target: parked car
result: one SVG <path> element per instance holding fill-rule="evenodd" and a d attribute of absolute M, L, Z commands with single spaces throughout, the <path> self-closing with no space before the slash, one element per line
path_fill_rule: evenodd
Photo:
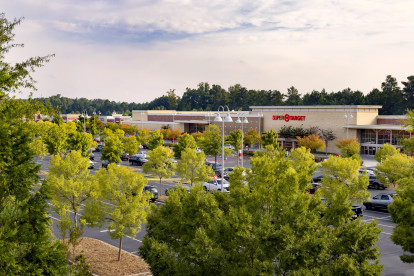
<path fill-rule="evenodd" d="M 101 144 L 100 144 L 98 145 L 97 145 L 96 149 L 94 150 L 98 152 L 103 151 L 101 150 L 105 147 Z"/>
<path fill-rule="evenodd" d="M 95 158 L 95 157 L 94 153 L 90 152 L 89 157 L 90 160 L 94 160 Z"/>
<path fill-rule="evenodd" d="M 354 211 L 354 216 L 353 214 L 352 219 L 356 219 L 361 216 L 363 216 L 363 212 L 362 207 L 357 205 L 353 205 L 352 208 L 353 213 Z M 325 202 L 326 202 L 326 199 L 325 198 L 321 198 L 322 201 Z M 328 208 L 330 208 L 330 204 L 329 203 L 325 206 Z"/>
<path fill-rule="evenodd" d="M 132 165 L 136 164 L 137 166 L 141 166 L 147 162 L 148 162 L 148 160 L 144 158 L 139 156 L 134 155 L 130 157 L 129 161 L 130 165 Z"/>
<path fill-rule="evenodd" d="M 110 163 L 108 160 L 103 160 L 101 165 L 103 169 L 104 168 L 107 168 Z"/>
<path fill-rule="evenodd" d="M 372 188 L 377 190 L 381 189 L 385 189 L 386 187 L 383 183 L 378 180 L 375 175 L 370 175 L 369 178 L 369 184 L 368 188 Z"/>
<path fill-rule="evenodd" d="M 135 156 L 143 158 L 147 158 L 147 154 L 144 152 L 139 152 L 134 155 Z"/>
<path fill-rule="evenodd" d="M 312 186 L 309 190 L 310 194 L 314 194 L 321 186 L 321 184 L 317 183 L 313 183 L 311 184 Z"/>
<path fill-rule="evenodd" d="M 323 175 L 318 175 L 320 176 L 313 177 L 312 180 L 313 183 L 318 183 L 322 181 Z"/>
<path fill-rule="evenodd" d="M 170 192 L 177 189 L 177 187 L 181 187 L 179 186 L 173 186 L 171 187 L 166 189 L 165 191 L 165 195 L 167 195 L 168 196 Z M 182 185 L 182 188 L 183 186 L 186 190 L 188 194 L 190 191 L 190 186 L 188 185 Z"/>
<path fill-rule="evenodd" d="M 379 209 L 388 210 L 388 205 L 392 203 L 394 198 L 395 194 L 378 194 L 373 197 L 368 202 L 364 202 L 363 204 L 368 210 L 375 209 Z"/>
<path fill-rule="evenodd" d="M 152 194 L 152 198 L 149 200 L 153 202 L 156 202 L 154 201 L 158 199 L 158 191 L 155 187 L 150 185 L 145 185 L 147 186 L 144 186 L 143 192 L 146 193 L 147 191 Z"/>
<path fill-rule="evenodd" d="M 208 182 L 203 183 L 203 187 L 205 191 L 211 191 L 209 192 L 217 191 L 221 191 L 222 185 L 223 187 L 223 191 L 228 193 L 229 191 L 230 183 L 226 180 L 223 181 L 223 186 L 220 178 L 216 180 L 212 180 Z"/>
<path fill-rule="evenodd" d="M 124 153 L 122 153 L 120 158 L 121 158 L 122 161 L 128 160 L 130 158 L 130 154 Z"/>
<path fill-rule="evenodd" d="M 218 171 L 221 170 L 222 166 L 221 164 L 207 161 L 205 161 L 205 164 L 211 166 L 214 171 Z"/>
<path fill-rule="evenodd" d="M 361 175 L 365 173 L 366 172 L 368 176 L 375 176 L 375 172 L 373 170 L 369 169 L 365 169 L 361 168 L 360 170 L 359 168 L 359 174 Z"/>
<path fill-rule="evenodd" d="M 89 165 L 88 169 L 94 169 L 94 162 L 90 160 L 89 161 Z"/>

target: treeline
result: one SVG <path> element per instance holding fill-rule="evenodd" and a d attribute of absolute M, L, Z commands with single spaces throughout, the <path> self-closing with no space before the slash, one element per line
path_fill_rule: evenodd
<path fill-rule="evenodd" d="M 226 105 L 235 110 L 249 110 L 249 106 L 276 106 L 323 105 L 383 105 L 379 111 L 380 115 L 404 115 L 407 109 L 414 109 L 414 75 L 407 77 L 407 81 L 402 81 L 400 86 L 394 77 L 388 74 L 380 89 L 375 88 L 366 95 L 360 91 L 347 88 L 337 92 L 328 92 L 324 89 L 320 91 L 314 91 L 301 95 L 295 87 L 288 88 L 286 93 L 276 90 L 252 90 L 238 84 L 231 86 L 226 90 L 216 83 L 211 86 L 207 83 L 200 83 L 197 88 L 187 88 L 182 97 L 178 96 L 174 90 L 167 91 L 165 95 L 157 98 L 150 102 L 142 103 L 136 103 L 118 102 L 100 99 L 94 99 L 78 98 L 74 99 L 63 97 L 59 94 L 48 98 L 36 99 L 59 110 L 62 114 L 87 112 L 91 114 L 95 112 L 104 115 L 110 115 L 114 112 L 130 115 L 132 110 L 169 110 L 190 111 L 194 110 L 203 111 L 216 111 L 220 105 Z"/>

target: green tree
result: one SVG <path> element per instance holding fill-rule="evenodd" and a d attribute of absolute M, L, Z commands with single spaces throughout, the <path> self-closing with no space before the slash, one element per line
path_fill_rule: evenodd
<path fill-rule="evenodd" d="M 122 143 L 123 141 L 123 150 L 129 155 L 136 154 L 139 148 L 139 143 L 135 137 L 133 136 L 127 136 L 129 137 L 124 137 Z"/>
<path fill-rule="evenodd" d="M 164 143 L 163 136 L 160 130 L 156 130 L 151 132 L 151 137 L 147 144 L 148 148 L 151 150 L 152 150 L 160 146 L 163 146 Z"/>
<path fill-rule="evenodd" d="M 65 153 L 68 147 L 67 142 L 67 134 L 63 125 L 61 125 L 53 124 L 49 129 L 44 139 L 48 152 L 52 155 Z"/>
<path fill-rule="evenodd" d="M 101 160 L 106 160 L 110 162 L 111 163 L 120 163 L 121 161 L 120 157 L 122 153 L 123 145 L 119 135 L 114 134 L 110 134 L 110 135 L 106 137 L 104 149 L 103 147 L 102 152 Z"/>
<path fill-rule="evenodd" d="M 387 143 L 385 144 L 384 144 L 379 148 L 375 154 L 375 160 L 380 163 L 381 163 L 387 158 L 390 156 L 397 154 L 398 154 L 398 150 L 393 146 Z"/>
<path fill-rule="evenodd" d="M 183 179 L 190 181 L 190 185 L 203 183 L 211 179 L 214 173 L 211 167 L 205 164 L 206 155 L 203 152 L 197 153 L 194 148 L 185 148 L 181 154 L 181 158 L 177 166 L 177 174 Z"/>
<path fill-rule="evenodd" d="M 407 108 L 411 110 L 414 109 L 414 74 L 413 76 L 406 77 L 408 81 L 401 83 L 404 85 L 402 94 L 406 104 Z"/>
<path fill-rule="evenodd" d="M 178 143 L 174 145 L 174 157 L 178 159 L 181 159 L 181 154 L 184 150 L 188 148 L 195 149 L 197 148 L 197 144 L 193 136 L 189 135 L 190 134 L 185 133 L 178 138 L 177 142 Z"/>
<path fill-rule="evenodd" d="M 242 133 L 240 129 L 238 129 L 229 133 L 229 134 L 226 138 L 226 143 L 227 143 L 234 147 L 236 151 L 240 149 L 242 149 L 242 144 L 241 146 L 242 140 L 241 142 L 242 134 Z"/>
<path fill-rule="evenodd" d="M 97 143 L 94 141 L 92 136 L 90 133 L 86 133 L 74 131 L 67 134 L 67 145 L 68 149 L 78 151 L 82 154 L 83 157 L 87 157 L 89 154 L 89 149 L 96 146 Z"/>
<path fill-rule="evenodd" d="M 295 106 L 302 105 L 302 99 L 298 91 L 295 87 L 291 86 L 293 87 L 288 88 L 287 93 L 285 104 L 285 105 L 290 106 Z"/>
<path fill-rule="evenodd" d="M 89 164 L 89 159 L 82 156 L 81 152 L 77 151 L 72 151 L 64 157 L 57 155 L 51 156 L 49 171 L 46 180 L 51 189 L 52 195 L 52 203 L 54 211 L 60 216 L 59 226 L 63 241 L 66 237 L 66 233 L 69 232 L 69 242 L 74 247 L 78 244 L 78 239 L 82 234 L 85 223 L 82 219 L 79 224 L 79 218 L 82 206 L 89 200 L 97 197 L 97 187 L 89 174 L 88 168 Z"/>
<path fill-rule="evenodd" d="M 17 92 L 24 88 L 35 89 L 33 80 L 29 74 L 44 63 L 49 61 L 50 56 L 33 58 L 14 64 L 6 63 L 5 58 L 7 52 L 15 47 L 22 47 L 22 45 L 14 43 L 14 28 L 21 23 L 20 18 L 9 22 L 1 12 L 0 17 L 0 146 L 1 150 L 0 161 L 0 275 L 64 275 L 67 271 L 67 264 L 64 247 L 61 243 L 52 241 L 49 227 L 50 219 L 47 215 L 47 201 L 50 195 L 46 184 L 34 191 L 32 190 L 40 178 L 36 175 L 41 167 L 34 162 L 34 151 L 31 145 L 34 138 L 34 133 L 28 123 L 39 110 L 39 105 L 31 100 L 24 102 L 15 99 L 13 93 Z"/>
<path fill-rule="evenodd" d="M 137 141 L 142 145 L 147 145 L 150 140 L 150 131 L 145 128 L 143 128 L 138 130 L 138 135 L 136 137 Z"/>
<path fill-rule="evenodd" d="M 394 201 L 388 207 L 393 222 L 398 225 L 395 227 L 391 236 L 391 240 L 396 244 L 401 246 L 405 253 L 400 257 L 403 262 L 408 263 L 414 263 L 414 236 L 413 229 L 414 219 L 412 215 L 412 211 L 414 207 L 414 187 L 413 183 L 414 178 L 412 173 L 408 177 L 402 178 L 398 181 L 399 186 L 397 190 L 398 197 L 394 197 Z M 410 162 L 411 172 L 412 172 L 414 162 Z"/>
<path fill-rule="evenodd" d="M 382 267 L 379 263 L 378 249 L 375 245 L 380 231 L 375 222 L 365 223 L 360 220 L 351 220 L 352 213 L 350 208 L 330 220 L 326 219 L 330 208 L 341 209 L 343 202 L 332 201 L 328 209 L 318 193 L 312 197 L 309 193 L 310 177 L 317 167 L 309 151 L 302 148 L 293 150 L 294 159 L 285 157 L 285 152 L 268 148 L 262 153 L 256 153 L 251 160 L 251 171 L 238 168 L 234 170 L 230 187 L 231 193 L 205 193 L 200 185 L 192 186 L 189 194 L 183 189 L 177 189 L 161 207 L 155 208 L 148 218 L 147 233 L 139 250 L 140 254 L 150 266 L 153 275 L 238 275 L 359 275 L 363 274 L 380 275 Z M 351 194 L 350 189 L 344 194 L 346 202 L 350 202 L 353 197 L 346 197 Z M 331 221 L 344 222 L 337 227 L 332 227 Z M 356 170 L 351 175 L 358 174 L 355 166 Z"/>
<path fill-rule="evenodd" d="M 61 116 L 57 115 L 55 116 L 54 116 L 51 122 L 58 125 L 62 125 L 64 122 L 63 123 L 63 118 Z"/>
<path fill-rule="evenodd" d="M 206 155 L 214 155 L 215 157 L 215 163 L 217 163 L 217 155 L 221 154 L 222 152 L 222 138 L 221 136 L 219 127 L 215 125 L 209 125 L 200 138 L 199 142 L 198 142 L 202 150 L 203 150 Z"/>
<path fill-rule="evenodd" d="M 166 178 L 174 175 L 175 165 L 172 161 L 173 156 L 169 148 L 159 146 L 152 150 L 148 151 L 148 161 L 143 166 L 143 171 L 146 173 L 152 173 L 156 175 L 160 180 L 160 191 L 162 191 L 162 178 Z"/>
<path fill-rule="evenodd" d="M 108 229 L 108 233 L 112 239 L 119 239 L 118 262 L 121 257 L 122 241 L 125 236 L 135 237 L 137 233 L 141 230 L 141 225 L 146 222 L 146 218 L 150 209 L 148 202 L 152 195 L 148 192 L 143 194 L 143 189 L 147 182 L 143 175 L 133 172 L 127 167 L 110 164 L 107 170 L 100 170 L 96 172 L 95 179 L 99 186 L 99 199 L 91 201 L 85 206 L 85 220 L 93 224 L 91 226 L 103 226 L 105 222 L 109 222 Z"/>
<path fill-rule="evenodd" d="M 395 186 L 398 182 L 399 179 L 405 178 L 409 176 L 411 172 L 411 164 L 414 160 L 412 158 L 408 158 L 405 154 L 396 153 L 398 154 L 390 155 L 375 167 L 377 171 L 382 173 L 376 176 L 381 182 L 387 186 Z"/>
<path fill-rule="evenodd" d="M 256 129 L 251 128 L 251 129 L 248 130 L 244 136 L 244 142 L 250 146 L 248 147 L 252 147 L 255 144 L 261 144 L 261 139 L 260 135 Z"/>
<path fill-rule="evenodd" d="M 278 139 L 278 134 L 273 130 L 269 130 L 271 131 L 267 131 L 261 136 L 261 140 L 264 146 L 266 146 L 270 145 L 274 147 L 274 148 L 278 148 L 279 146 L 277 141 Z"/>
<path fill-rule="evenodd" d="M 360 159 L 359 154 L 360 149 L 360 145 L 357 140 L 356 138 L 345 138 L 343 139 L 339 139 L 337 144 L 336 145 L 341 151 L 341 156 L 344 157 L 352 157 L 356 159 Z"/>

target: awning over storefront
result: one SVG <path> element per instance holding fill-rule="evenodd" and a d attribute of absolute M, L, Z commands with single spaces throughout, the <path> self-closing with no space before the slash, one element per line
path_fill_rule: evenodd
<path fill-rule="evenodd" d="M 343 128 L 354 129 L 365 129 L 390 130 L 405 130 L 404 126 L 402 125 L 344 125 Z"/>

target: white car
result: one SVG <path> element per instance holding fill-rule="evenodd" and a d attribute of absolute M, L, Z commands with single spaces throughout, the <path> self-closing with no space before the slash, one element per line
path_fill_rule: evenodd
<path fill-rule="evenodd" d="M 378 194 L 373 197 L 368 202 L 364 202 L 363 205 L 369 210 L 376 208 L 380 209 L 384 209 L 387 210 L 389 205 L 393 202 L 394 199 L 393 198 L 395 194 Z"/>
<path fill-rule="evenodd" d="M 229 191 L 230 183 L 226 180 L 224 178 L 223 182 L 223 186 L 221 182 L 223 180 L 219 179 L 216 179 L 218 180 L 212 180 L 208 182 L 203 183 L 203 187 L 205 191 L 211 191 L 209 192 L 217 191 L 221 191 L 222 185 L 223 187 L 223 191 L 229 193 Z"/>
<path fill-rule="evenodd" d="M 136 156 L 141 158 L 145 158 L 146 159 L 147 158 L 147 154 L 144 152 L 138 152 L 138 153 L 133 156 Z"/>
<path fill-rule="evenodd" d="M 368 176 L 375 176 L 375 174 L 373 170 L 367 169 L 360 169 L 359 172 L 360 175 L 364 174 L 366 172 Z"/>

